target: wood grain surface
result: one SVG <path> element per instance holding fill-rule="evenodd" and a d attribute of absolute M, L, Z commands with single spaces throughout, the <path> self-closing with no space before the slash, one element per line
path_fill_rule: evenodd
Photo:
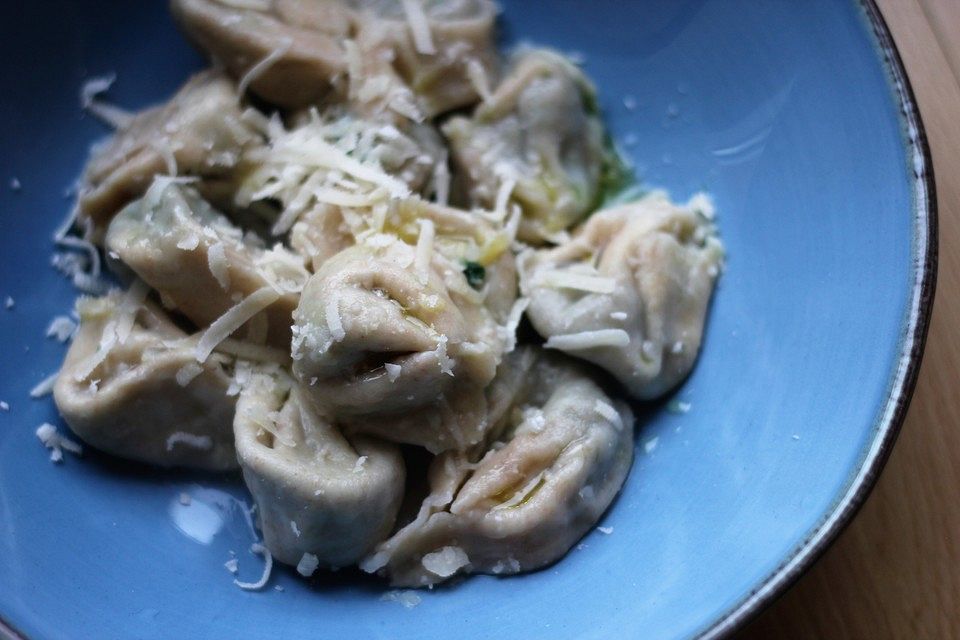
<path fill-rule="evenodd" d="M 814 567 L 798 583 L 738 636 L 736 640 L 836 638 L 960 638 L 960 149 L 960 0 L 878 0 L 909 73 L 932 149 L 939 208 L 939 275 L 932 322 L 918 385 L 903 430 L 877 486 L 854 521 Z"/>

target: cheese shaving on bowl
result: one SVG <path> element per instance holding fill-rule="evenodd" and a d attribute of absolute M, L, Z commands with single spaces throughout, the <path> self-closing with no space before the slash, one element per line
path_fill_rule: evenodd
<path fill-rule="evenodd" d="M 264 560 L 264 568 L 261 577 L 255 582 L 244 582 L 234 578 L 234 584 L 243 590 L 254 591 L 260 590 L 268 584 L 271 575 L 273 564 L 273 558 L 271 554 L 263 544 L 259 543 L 254 543 L 250 548 L 250 552 L 262 556 Z"/>

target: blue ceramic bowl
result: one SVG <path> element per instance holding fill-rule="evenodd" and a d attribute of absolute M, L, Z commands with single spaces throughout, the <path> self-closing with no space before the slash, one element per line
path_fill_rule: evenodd
<path fill-rule="evenodd" d="M 612 534 L 592 533 L 565 559 L 538 573 L 506 579 L 479 577 L 425 594 L 416 609 L 380 599 L 384 585 L 348 572 L 307 584 L 288 570 L 276 570 L 269 590 L 254 594 L 237 590 L 223 564 L 236 551 L 243 579 L 260 575 L 259 560 L 247 552 L 252 536 L 228 496 L 247 497 L 237 481 L 143 470 L 91 453 L 54 467 L 34 435 L 37 424 L 59 421 L 51 400 L 29 400 L 27 390 L 58 367 L 64 347 L 43 337 L 51 316 L 68 311 L 75 293 L 50 267 L 51 233 L 70 205 L 65 196 L 102 128 L 78 109 L 78 87 L 89 75 L 117 72 L 113 101 L 135 109 L 167 97 L 201 61 L 175 30 L 163 3 L 53 0 L 41 3 L 4 3 L 1 10 L 0 170 L 0 299 L 11 296 L 15 306 L 0 312 L 0 397 L 11 409 L 0 413 L 0 619 L 27 638 L 392 638 L 591 638 L 720 636 L 758 610 L 813 561 L 861 503 L 891 446 L 916 376 L 932 296 L 936 249 L 933 181 L 919 118 L 899 61 L 875 6 L 847 0 L 506 1 L 502 28 L 507 41 L 528 40 L 579 53 L 598 86 L 612 130 L 647 185 L 664 187 L 679 199 L 705 188 L 714 194 L 730 259 L 710 312 L 705 347 L 695 372 L 674 395 L 691 406 L 685 415 L 657 405 L 644 416 L 635 465 L 622 493 L 601 522 Z M 194 496 L 189 515 L 177 502 L 182 491 Z"/>

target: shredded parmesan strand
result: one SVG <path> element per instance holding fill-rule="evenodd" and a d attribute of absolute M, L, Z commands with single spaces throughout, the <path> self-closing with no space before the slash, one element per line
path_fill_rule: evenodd
<path fill-rule="evenodd" d="M 249 69 L 240 80 L 238 84 L 238 94 L 242 97 L 253 82 L 273 65 L 281 59 L 291 48 L 293 44 L 292 39 L 287 39 L 275 49 Z"/>
<path fill-rule="evenodd" d="M 501 328 L 500 333 L 505 345 L 504 347 L 505 353 L 510 353 L 515 349 L 517 344 L 516 333 L 523 315 L 530 303 L 530 298 L 522 297 L 516 300 L 511 309 L 508 315 L 505 325 Z"/>
<path fill-rule="evenodd" d="M 602 294 L 612 294 L 616 288 L 616 280 L 612 278 L 578 273 L 567 270 L 548 270 L 540 273 L 536 281 L 537 285 L 560 289 L 569 289 Z"/>
<path fill-rule="evenodd" d="M 432 55 L 436 53 L 436 49 L 433 42 L 428 19 L 425 13 L 421 0 L 402 0 L 402 4 L 415 46 L 417 52 L 426 55 Z"/>
<path fill-rule="evenodd" d="M 544 343 L 544 348 L 549 348 L 567 351 L 606 347 L 626 347 L 630 342 L 630 335 L 622 329 L 600 329 L 602 330 L 586 331 L 570 334 L 553 335 Z"/>
<path fill-rule="evenodd" d="M 178 431 L 170 435 L 166 441 L 166 451 L 171 452 L 177 444 L 183 444 L 199 450 L 211 450 L 213 446 L 212 438 L 208 435 L 200 435 Z"/>
<path fill-rule="evenodd" d="M 426 285 L 429 279 L 430 262 L 432 257 L 435 232 L 435 227 L 433 221 L 429 219 L 424 218 L 417 221 L 420 223 L 420 233 L 418 238 L 416 247 L 415 268 L 418 279 L 422 285 Z"/>
<path fill-rule="evenodd" d="M 509 200 L 516 185 L 516 180 L 511 177 L 507 177 L 501 183 L 496 196 L 494 211 L 494 218 L 498 221 L 503 220 L 507 217 Z"/>
<path fill-rule="evenodd" d="M 177 371 L 175 375 L 175 378 L 179 386 L 185 387 L 204 370 L 200 364 L 193 362 L 188 362 Z"/>
<path fill-rule="evenodd" d="M 226 256 L 226 245 L 221 241 L 210 246 L 208 250 L 208 268 L 223 290 L 229 290 L 231 281 L 230 276 L 230 267 L 229 262 Z"/>
<path fill-rule="evenodd" d="M 482 64 L 475 58 L 470 58 L 466 64 L 466 72 L 467 78 L 483 102 L 489 102 L 492 97 L 489 80 Z"/>
<path fill-rule="evenodd" d="M 330 297 L 325 306 L 325 319 L 328 327 L 335 342 L 341 341 L 346 336 L 342 323 L 339 311 L 339 297 L 335 294 Z"/>
<path fill-rule="evenodd" d="M 138 312 L 150 291 L 150 287 L 143 281 L 139 279 L 134 279 L 129 288 L 124 294 L 117 308 L 115 330 L 117 338 L 117 344 L 124 345 L 131 332 Z"/>
<path fill-rule="evenodd" d="M 243 582 L 234 578 L 234 584 L 244 590 L 256 591 L 261 589 L 268 583 L 272 571 L 273 561 L 272 556 L 265 546 L 260 543 L 254 543 L 250 549 L 251 553 L 260 554 L 264 559 L 264 570 L 259 580 L 255 582 Z"/>
<path fill-rule="evenodd" d="M 50 456 L 50 460 L 55 463 L 60 463 L 63 459 L 63 449 L 78 456 L 82 455 L 82 446 L 59 433 L 54 426 L 48 423 L 42 423 L 36 431 L 36 435 L 43 445 L 51 451 Z"/>
<path fill-rule="evenodd" d="M 71 318 L 64 316 L 55 316 L 52 320 L 46 331 L 46 337 L 52 337 L 62 343 L 70 339 L 73 335 L 77 327 L 76 323 Z"/>
<path fill-rule="evenodd" d="M 39 398 L 47 395 L 52 392 L 60 372 L 59 371 L 45 378 L 31 389 L 29 393 L 31 398 Z"/>
<path fill-rule="evenodd" d="M 272 287 L 266 286 L 259 289 L 230 309 L 214 322 L 210 326 L 201 336 L 196 346 L 195 355 L 198 362 L 204 362 L 213 350 L 251 318 L 274 303 L 281 296 Z"/>
<path fill-rule="evenodd" d="M 615 408 L 603 400 L 597 399 L 595 402 L 594 409 L 598 414 L 609 422 L 619 431 L 623 429 L 623 421 L 621 415 L 617 412 Z"/>
<path fill-rule="evenodd" d="M 296 567 L 297 572 L 304 577 L 309 577 L 313 575 L 319 566 L 319 560 L 316 555 L 308 553 L 304 553 L 301 558 Z"/>

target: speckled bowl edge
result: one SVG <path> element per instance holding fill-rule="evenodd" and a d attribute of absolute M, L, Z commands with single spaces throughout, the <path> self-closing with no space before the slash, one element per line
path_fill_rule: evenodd
<path fill-rule="evenodd" d="M 697 634 L 699 638 L 712 640 L 727 637 L 742 628 L 792 586 L 821 556 L 852 520 L 871 492 L 895 443 L 906 416 L 919 373 L 933 306 L 937 272 L 937 203 L 932 157 L 917 102 L 903 63 L 886 22 L 875 0 L 859 0 L 867 26 L 871 29 L 898 104 L 906 149 L 913 174 L 914 240 L 914 277 L 909 308 L 902 335 L 899 361 L 891 379 L 887 400 L 874 427 L 874 438 L 846 488 L 822 519 L 776 570 L 717 621 Z"/>

